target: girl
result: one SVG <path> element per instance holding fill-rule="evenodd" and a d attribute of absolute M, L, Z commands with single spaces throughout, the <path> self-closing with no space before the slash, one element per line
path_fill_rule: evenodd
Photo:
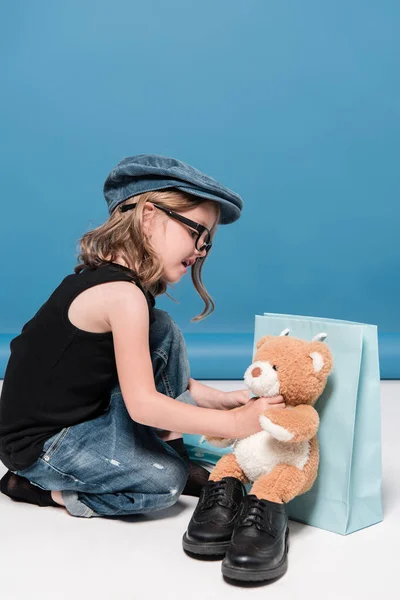
<path fill-rule="evenodd" d="M 156 155 L 140 155 L 123 159 L 109 175 L 104 186 L 110 217 L 104 224 L 85 234 L 80 241 L 80 255 L 73 273 L 64 278 L 45 303 L 11 343 L 0 403 L 0 459 L 9 470 L 0 482 L 0 490 L 12 499 L 44 506 L 64 506 L 71 515 L 81 517 L 133 514 L 159 510 L 174 504 L 182 493 L 198 496 L 203 486 L 210 484 L 207 471 L 189 461 L 182 439 L 182 432 L 232 438 L 243 437 L 261 431 L 259 416 L 270 404 L 283 408 L 282 398 L 249 400 L 249 391 L 221 392 L 191 379 L 184 339 L 179 329 L 166 312 L 155 308 L 155 297 L 165 293 L 169 284 L 177 283 L 190 267 L 193 284 L 206 305 L 203 312 L 192 320 L 198 321 L 211 314 L 215 306 L 202 283 L 202 269 L 218 225 L 230 223 L 239 218 L 242 207 L 241 197 L 208 176 L 181 161 Z"/>

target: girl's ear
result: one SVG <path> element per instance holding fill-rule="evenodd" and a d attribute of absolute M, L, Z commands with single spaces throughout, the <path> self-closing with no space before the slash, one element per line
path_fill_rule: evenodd
<path fill-rule="evenodd" d="M 142 218 L 142 222 L 143 232 L 147 235 L 149 235 L 150 231 L 150 227 L 156 213 L 156 208 L 152 203 L 146 202 L 143 208 Z"/>

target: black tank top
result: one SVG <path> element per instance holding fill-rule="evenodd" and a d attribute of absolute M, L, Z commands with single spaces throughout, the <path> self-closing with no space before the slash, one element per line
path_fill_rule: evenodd
<path fill-rule="evenodd" d="M 77 328 L 68 320 L 68 309 L 73 300 L 83 291 L 98 284 L 114 281 L 132 281 L 145 293 L 149 308 L 150 325 L 154 320 L 154 297 L 143 289 L 135 272 L 119 264 L 110 262 L 95 268 L 86 268 L 78 274 L 74 273 L 66 276 L 33 318 L 24 325 L 20 334 L 11 341 L 10 347 L 11 353 L 6 369 L 0 401 L 0 459 L 8 469 L 15 471 L 24 469 L 31 465 L 39 458 L 44 442 L 64 428 L 96 417 L 103 413 L 109 403 L 111 389 L 117 381 L 117 375 L 112 332 L 100 333 L 87 332 Z"/>

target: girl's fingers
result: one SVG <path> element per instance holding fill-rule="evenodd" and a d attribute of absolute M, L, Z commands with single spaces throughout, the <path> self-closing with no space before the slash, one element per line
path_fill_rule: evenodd
<path fill-rule="evenodd" d="M 269 398 L 268 399 L 269 404 L 280 404 L 284 402 L 283 399 L 283 397 L 279 395 L 280 396 L 276 396 Z"/>

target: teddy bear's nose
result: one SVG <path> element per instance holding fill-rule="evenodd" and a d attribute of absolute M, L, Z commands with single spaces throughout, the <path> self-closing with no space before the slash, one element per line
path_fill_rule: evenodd
<path fill-rule="evenodd" d="M 256 367 L 251 371 L 251 375 L 254 377 L 257 377 L 261 375 L 262 372 L 260 367 Z"/>

